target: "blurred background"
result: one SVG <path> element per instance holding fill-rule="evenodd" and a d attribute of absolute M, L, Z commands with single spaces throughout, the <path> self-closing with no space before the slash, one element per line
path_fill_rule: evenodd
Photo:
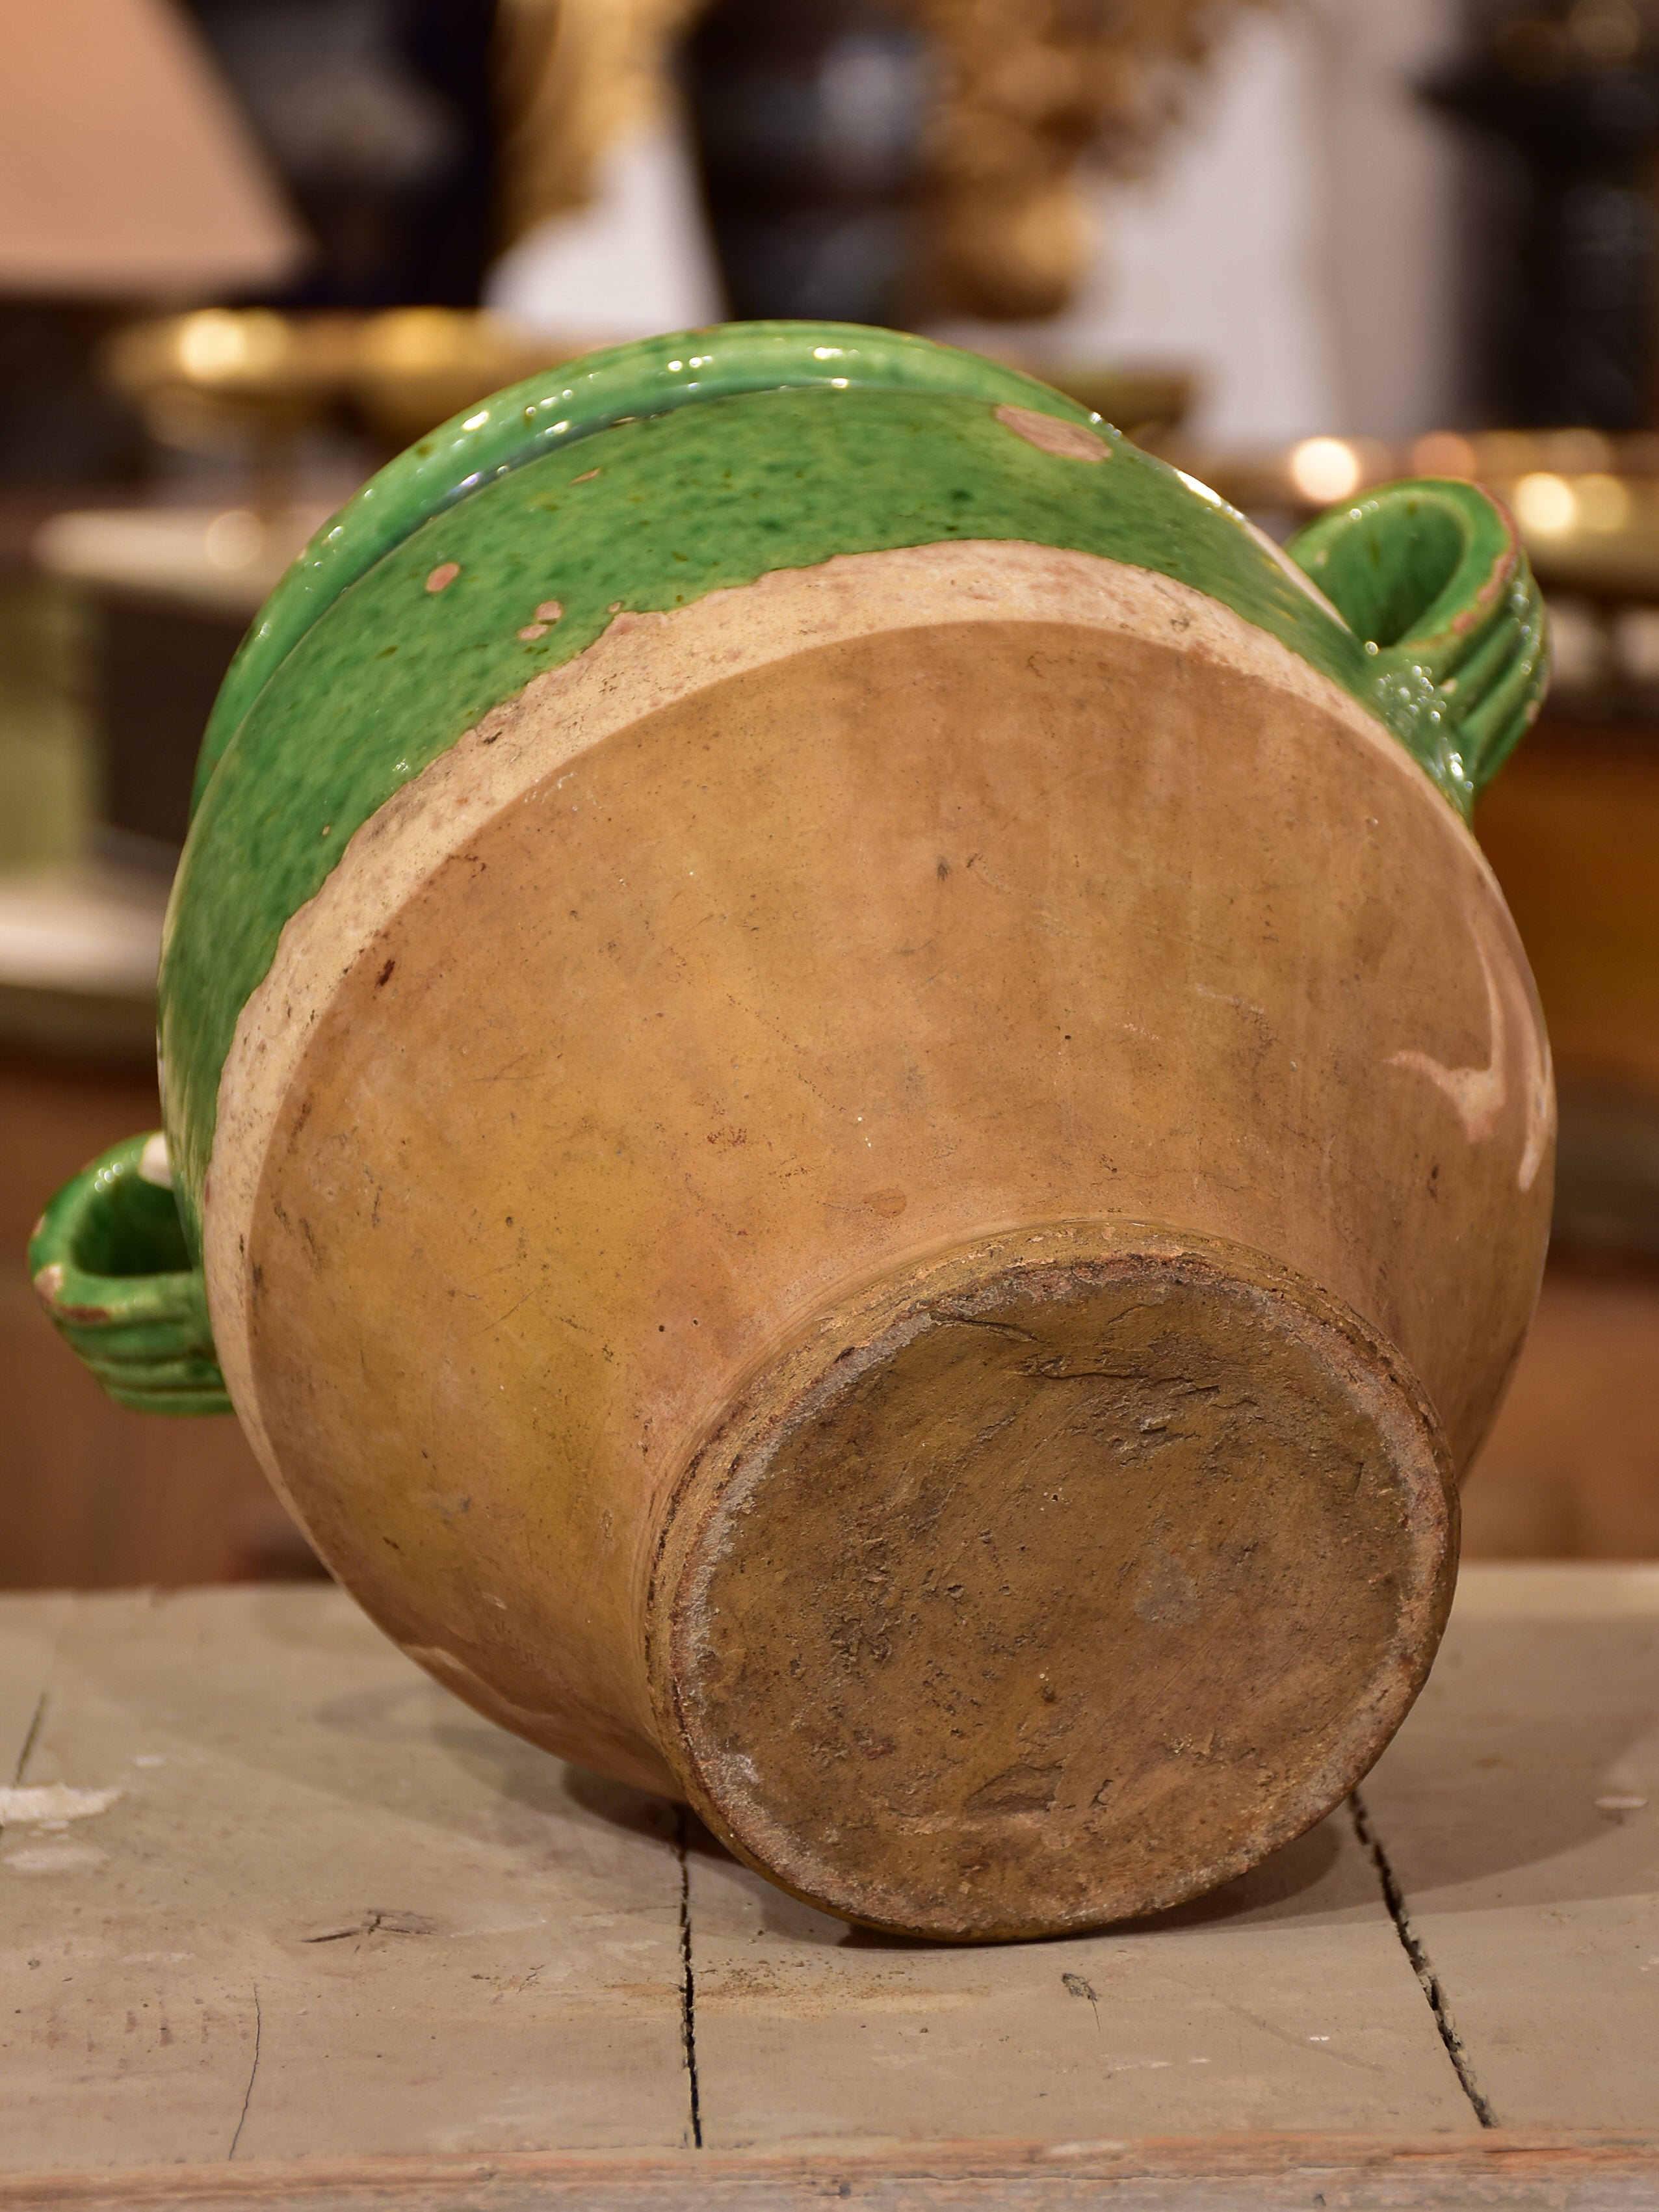
<path fill-rule="evenodd" d="M 1328 501 L 1402 472 L 1476 477 L 1510 501 L 1552 604 L 1559 674 L 1545 719 L 1484 802 L 1477 824 L 1532 957 L 1558 1056 L 1563 1131 L 1554 1238 L 1534 1335 L 1466 1502 L 1467 1550 L 1481 1557 L 1659 1557 L 1659 1 L 1620 0 L 0 0 L 0 1587 L 183 1583 L 321 1571 L 267 1492 L 233 1422 L 142 1418 L 106 1401 L 35 1308 L 20 1256 L 41 1197 L 115 1139 L 155 1124 L 153 980 L 201 725 L 236 641 L 285 563 L 362 477 L 409 440 L 501 385 L 593 345 L 735 315 L 841 318 L 927 330 L 1031 367 L 1207 481 L 1278 535 Z"/>

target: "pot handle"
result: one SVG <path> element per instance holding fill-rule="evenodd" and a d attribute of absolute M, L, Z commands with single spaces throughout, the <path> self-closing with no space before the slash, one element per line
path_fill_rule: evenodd
<path fill-rule="evenodd" d="M 1290 540 L 1288 554 L 1333 604 L 1372 657 L 1379 708 L 1465 815 L 1535 718 L 1549 678 L 1549 650 L 1543 602 L 1508 509 L 1479 485 L 1455 479 L 1423 478 L 1389 484 L 1321 516 Z"/>
<path fill-rule="evenodd" d="M 203 1275 L 191 1262 L 174 1200 L 164 1136 L 160 1132 L 128 1138 L 91 1164 L 52 1198 L 30 1241 L 27 1262 L 34 1289 L 59 1332 L 112 1399 L 134 1410 L 171 1414 L 224 1413 L 233 1411 L 213 1346 Z"/>

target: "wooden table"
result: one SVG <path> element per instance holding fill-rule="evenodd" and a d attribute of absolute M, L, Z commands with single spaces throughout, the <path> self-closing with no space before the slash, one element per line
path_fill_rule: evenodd
<path fill-rule="evenodd" d="M 386 1644 L 343 1595 L 326 1586 L 0 1601 L 0 2206 L 573 2206 L 992 2205 L 1241 2208 L 1495 2204 L 1607 2209 L 1659 2204 L 1659 1566 L 1468 1569 L 1443 1652 L 1420 1705 L 1356 1800 L 1249 1877 L 1187 1909 L 1087 1939 L 987 1950 L 915 1945 L 847 1929 L 752 1876 L 673 1808 L 558 1764 L 475 1717 Z"/>

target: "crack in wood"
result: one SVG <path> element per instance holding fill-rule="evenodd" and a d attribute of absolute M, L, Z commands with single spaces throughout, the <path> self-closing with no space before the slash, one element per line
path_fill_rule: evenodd
<path fill-rule="evenodd" d="M 234 2159 L 238 2145 L 247 2118 L 254 2083 L 259 2066 L 262 2037 L 262 2014 L 258 1990 L 256 1984 L 252 1988 L 255 2023 L 255 2035 L 252 2061 L 238 2121 L 227 2155 L 228 2161 Z"/>
<path fill-rule="evenodd" d="M 39 1695 L 16 1760 L 12 1780 L 14 1787 L 21 1787 L 27 1765 L 43 1723 L 48 1693 L 43 1689 Z M 3 1810 L 0 1810 L 0 1838 L 3 1838 L 6 1824 Z"/>
<path fill-rule="evenodd" d="M 27 1765 L 43 1724 L 47 1701 L 47 1692 L 43 1689 L 40 1693 L 16 1761 L 13 1779 L 13 1786 L 21 1786 Z M 0 1815 L 0 1831 L 3 1830 L 3 1817 Z"/>
<path fill-rule="evenodd" d="M 703 2147 L 695 2018 L 695 1990 L 690 1898 L 689 1813 L 684 1806 L 676 1808 L 675 1844 L 680 1871 L 679 1934 L 681 1964 L 681 2029 L 689 2090 L 689 2115 L 692 2146 L 701 2150 Z"/>
<path fill-rule="evenodd" d="M 382 1933 L 392 1935 L 425 1935 L 435 1932 L 436 1923 L 422 1914 L 370 1908 L 349 1922 L 333 1923 L 310 1934 L 302 1935 L 299 1940 L 308 1944 L 331 1942 L 352 1937 Z"/>
<path fill-rule="evenodd" d="M 1398 1936 L 1428 2002 L 1438 2032 L 1462 2087 L 1483 2129 L 1496 2129 L 1499 2124 L 1494 2110 L 1477 2084 L 1468 2051 L 1453 2021 L 1444 1989 L 1433 1968 L 1427 1952 L 1411 1920 L 1403 1893 L 1379 1837 L 1375 1831 L 1358 1789 L 1350 1793 L 1348 1803 L 1356 1837 L 1378 1877 L 1383 1900 Z"/>

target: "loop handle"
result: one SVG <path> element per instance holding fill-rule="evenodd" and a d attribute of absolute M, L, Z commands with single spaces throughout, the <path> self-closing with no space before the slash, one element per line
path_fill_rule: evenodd
<path fill-rule="evenodd" d="M 1547 683 L 1549 658 L 1544 606 L 1511 518 L 1500 502 L 1476 484 L 1427 477 L 1390 484 L 1318 518 L 1291 540 L 1287 552 L 1336 608 L 1373 657 L 1378 708 L 1464 815 L 1535 718 Z"/>
<path fill-rule="evenodd" d="M 226 1413 L 233 1411 L 214 1349 L 203 1276 L 191 1261 L 173 1192 L 165 1139 L 159 1132 L 126 1139 L 82 1171 L 51 1200 L 29 1243 L 28 1265 L 35 1291 L 60 1333 L 112 1398 L 131 1409 L 169 1414 Z"/>

